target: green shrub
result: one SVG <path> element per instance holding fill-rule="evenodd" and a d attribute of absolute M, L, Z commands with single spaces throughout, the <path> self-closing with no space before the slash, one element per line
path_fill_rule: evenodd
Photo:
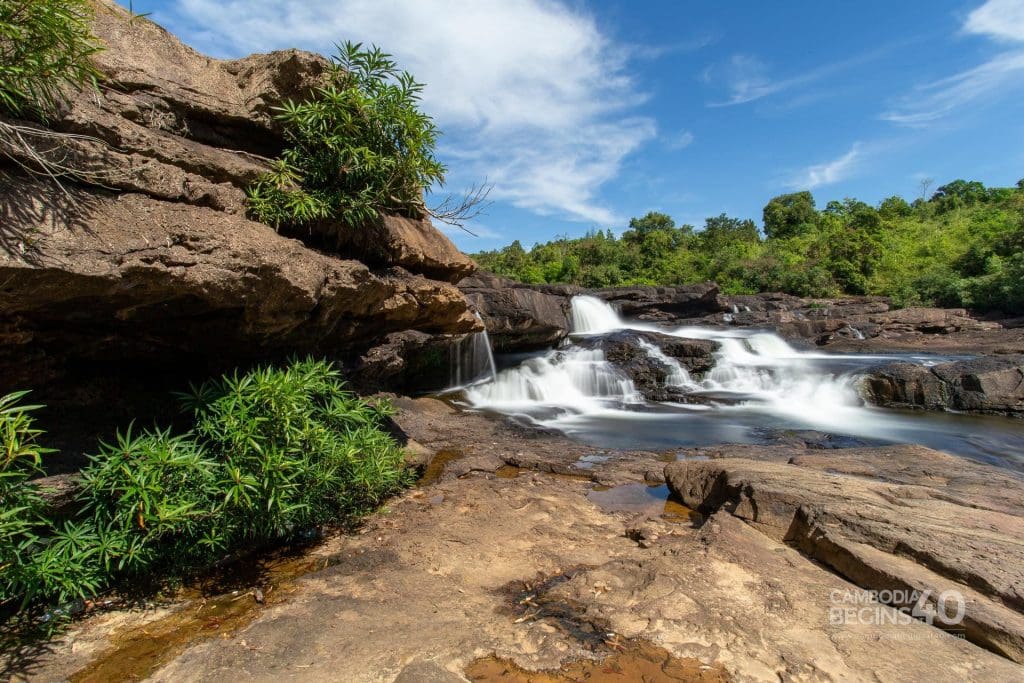
<path fill-rule="evenodd" d="M 183 397 L 196 422 L 192 431 L 178 436 L 166 430 L 125 431 L 111 443 L 103 443 L 82 473 L 80 516 L 59 526 L 48 518 L 41 490 L 29 481 L 40 474 L 41 447 L 29 413 L 38 407 L 18 405 L 25 392 L 0 398 L 0 436 L 4 443 L 0 474 L 0 605 L 10 612 L 10 607 L 59 603 L 96 594 L 122 580 L 146 575 L 172 579 L 216 563 L 236 551 L 290 538 L 325 524 L 351 524 L 411 481 L 401 449 L 384 427 L 392 407 L 384 400 L 373 405 L 346 391 L 337 371 L 328 363 L 309 359 L 278 367 L 265 367 L 205 383 Z"/>
<path fill-rule="evenodd" d="M 408 482 L 401 449 L 382 428 L 390 409 L 386 403 L 372 405 L 345 391 L 338 372 L 327 362 L 308 359 L 279 367 L 264 367 L 203 384 L 182 397 L 196 424 L 191 432 L 177 436 L 160 429 L 120 435 L 114 444 L 103 444 L 83 473 L 82 501 L 98 539 L 98 558 L 105 572 L 115 576 L 161 571 L 177 575 L 212 564 L 234 551 L 282 539 L 323 524 L 353 522 Z"/>
<path fill-rule="evenodd" d="M 278 537 L 309 526 L 341 521 L 366 513 L 407 482 L 401 450 L 390 436 L 381 430 L 391 407 L 383 402 L 373 406 L 345 391 L 338 372 L 328 362 L 306 359 L 281 368 L 265 367 L 201 386 L 187 399 L 195 415 L 197 437 L 216 455 L 221 467 L 218 487 L 225 499 L 220 512 L 223 531 L 237 541 Z"/>
<path fill-rule="evenodd" d="M 41 406 L 19 404 L 28 392 L 17 392 L 0 397 L 0 441 L 3 445 L 0 459 L 0 606 L 10 607 L 13 603 L 22 607 L 38 601 L 61 602 L 96 591 L 100 584 L 92 557 L 95 537 L 89 529 L 69 523 L 57 529 L 48 518 L 41 488 L 30 480 L 41 475 L 41 456 L 53 451 L 38 445 L 38 438 L 44 433 L 35 427 L 30 414 Z"/>
<path fill-rule="evenodd" d="M 313 97 L 304 102 L 286 102 L 276 116 L 283 125 L 288 146 L 272 169 L 248 189 L 249 208 L 255 218 L 276 227 L 296 228 L 302 226 L 328 233 L 338 229 L 362 227 L 377 219 L 382 211 L 419 215 L 424 211 L 422 191 L 444 177 L 445 168 L 433 156 L 438 133 L 432 119 L 417 109 L 422 88 L 409 73 L 399 71 L 392 58 L 375 47 L 365 51 L 360 44 L 344 43 L 332 61 L 325 85 L 316 89 Z"/>
<path fill-rule="evenodd" d="M 192 435 L 174 436 L 167 430 L 156 429 L 133 435 L 131 427 L 111 444 L 101 443 L 99 453 L 90 457 L 90 464 L 83 472 L 82 498 L 85 504 L 84 511 L 90 518 L 100 540 L 98 544 L 99 559 L 106 574 L 143 572 L 156 565 L 182 568 L 206 563 L 224 548 L 208 538 L 222 496 L 217 488 L 218 463 L 207 456 L 203 448 L 193 440 Z"/>
<path fill-rule="evenodd" d="M 66 88 L 74 88 L 95 83 L 99 75 L 89 58 L 101 48 L 90 30 L 92 10 L 89 0 L 0 0 L 0 111 L 19 116 L 44 116 L 56 106 Z"/>

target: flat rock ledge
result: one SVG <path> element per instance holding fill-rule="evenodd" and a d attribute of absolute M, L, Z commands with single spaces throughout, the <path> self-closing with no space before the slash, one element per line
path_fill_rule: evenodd
<path fill-rule="evenodd" d="M 665 476 L 671 489 L 685 504 L 708 515 L 724 510 L 771 538 L 789 544 L 865 590 L 928 593 L 933 607 L 937 596 L 953 590 L 963 598 L 963 621 L 947 628 L 960 631 L 967 640 L 1021 664 L 1024 660 L 1024 478 L 917 446 L 881 448 L 836 450 L 825 455 L 781 449 L 760 449 L 758 459 L 734 458 L 680 461 L 666 465 Z"/>

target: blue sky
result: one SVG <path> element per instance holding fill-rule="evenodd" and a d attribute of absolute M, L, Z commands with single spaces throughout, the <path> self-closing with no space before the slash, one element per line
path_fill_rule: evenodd
<path fill-rule="evenodd" d="M 773 195 L 811 188 L 819 204 L 849 196 L 874 203 L 891 194 L 918 197 L 923 177 L 940 183 L 960 177 L 1009 186 L 1024 176 L 1024 0 L 809 1 L 447 0 L 136 0 L 133 5 L 198 49 L 221 58 L 294 46 L 330 54 L 334 42 L 349 39 L 378 44 L 427 85 L 423 105 L 444 131 L 439 153 L 450 168 L 447 189 L 455 193 L 484 178 L 493 184 L 491 208 L 469 226 L 479 237 L 454 229 L 448 232 L 465 252 L 493 248 L 519 238 L 526 246 L 564 234 L 575 236 L 595 228 L 623 229 L 631 217 L 657 209 L 699 227 L 705 217 L 722 213 L 760 221 L 761 208 Z"/>

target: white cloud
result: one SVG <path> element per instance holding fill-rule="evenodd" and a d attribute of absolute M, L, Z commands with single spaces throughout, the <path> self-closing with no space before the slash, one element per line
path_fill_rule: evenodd
<path fill-rule="evenodd" d="M 905 125 L 920 126 L 941 119 L 955 110 L 977 102 L 985 102 L 1024 84 L 1024 51 L 1011 51 L 1003 53 L 980 65 L 941 80 L 914 88 L 911 94 L 907 95 L 899 106 L 885 112 L 880 116 L 884 120 Z"/>
<path fill-rule="evenodd" d="M 1017 42 L 1024 41 L 1024 0 L 989 0 L 969 14 L 963 28 L 966 33 L 985 35 L 995 39 Z"/>
<path fill-rule="evenodd" d="M 670 137 L 666 141 L 667 146 L 671 149 L 679 150 L 690 146 L 695 140 L 693 133 L 688 130 L 684 130 Z"/>
<path fill-rule="evenodd" d="M 1001 52 L 986 62 L 934 82 L 917 86 L 894 107 L 880 115 L 883 120 L 910 126 L 925 126 L 969 105 L 981 105 L 996 100 L 1024 86 L 1024 50 L 1016 48 Z M 965 33 L 984 36 L 999 42 L 1024 42 L 1024 0 L 989 0 L 969 14 L 962 28 Z"/>
<path fill-rule="evenodd" d="M 625 157 L 655 136 L 654 121 L 630 115 L 629 110 L 644 101 L 626 73 L 627 48 L 617 45 L 601 32 L 592 16 L 558 2 L 486 0 L 178 0 L 173 11 L 163 13 L 203 49 L 239 53 L 297 46 L 331 53 L 335 42 L 346 39 L 376 44 L 394 54 L 400 65 L 426 84 L 422 105 L 448 134 L 442 140 L 447 158 L 452 161 L 452 184 L 487 177 L 494 185 L 491 197 L 542 213 L 563 214 L 578 220 L 607 221 L 613 216 L 596 198 L 600 185 L 616 177 Z"/>
<path fill-rule="evenodd" d="M 771 79 L 767 65 L 754 55 L 734 54 L 726 63 L 710 66 L 704 70 L 701 77 L 705 83 L 712 84 L 719 82 L 724 84 L 729 93 L 726 99 L 707 103 L 711 107 L 727 107 L 752 102 L 785 91 L 809 84 L 853 67 L 873 60 L 892 48 L 892 45 L 886 45 L 863 54 L 844 60 L 819 66 L 806 72 L 782 79 Z"/>
<path fill-rule="evenodd" d="M 858 142 L 853 144 L 849 151 L 837 158 L 827 162 L 811 165 L 793 177 L 786 185 L 796 189 L 814 189 L 818 187 L 835 183 L 850 177 L 855 171 L 863 156 L 863 145 Z"/>

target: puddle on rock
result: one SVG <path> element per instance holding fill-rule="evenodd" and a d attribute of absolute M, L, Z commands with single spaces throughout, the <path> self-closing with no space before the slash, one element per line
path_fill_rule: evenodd
<path fill-rule="evenodd" d="M 447 464 L 456 460 L 463 458 L 465 455 L 462 451 L 454 449 L 445 449 L 437 452 L 425 469 L 418 482 L 419 487 L 433 484 L 439 481 Z"/>
<path fill-rule="evenodd" d="M 465 673 L 471 681 L 482 683 L 500 682 L 505 683 L 575 683 L 582 680 L 591 683 L 622 683 L 628 681 L 642 681 L 646 683 L 721 683 L 729 680 L 728 674 L 720 664 L 708 665 L 692 658 L 676 658 L 664 649 L 649 642 L 642 641 L 625 641 L 618 645 L 615 652 L 600 660 L 582 660 L 570 662 L 553 671 L 529 671 L 508 660 L 493 656 L 476 660 L 467 667 Z"/>
<path fill-rule="evenodd" d="M 671 497 L 669 487 L 665 484 L 652 486 L 640 483 L 632 483 L 613 487 L 595 486 L 587 495 L 588 499 L 603 510 L 609 512 L 625 512 L 641 514 L 657 515 L 669 522 L 690 522 L 698 525 L 702 519 L 701 515 Z"/>
<path fill-rule="evenodd" d="M 71 683 L 98 683 L 141 680 L 192 646 L 207 639 L 219 636 L 225 637 L 252 622 L 265 607 L 282 599 L 295 579 L 335 564 L 336 558 L 326 555 L 316 555 L 315 550 L 308 547 L 280 550 L 267 556 L 242 558 L 177 593 L 175 597 L 186 601 L 170 613 L 145 624 L 123 627 L 111 636 L 112 646 L 101 653 L 85 667 L 68 677 Z"/>
<path fill-rule="evenodd" d="M 505 464 L 500 467 L 495 471 L 495 475 L 499 478 L 508 479 L 513 479 L 519 476 L 525 472 L 525 470 L 519 467 L 513 465 Z"/>
<path fill-rule="evenodd" d="M 597 465 L 604 463 L 610 460 L 612 456 L 605 454 L 591 454 L 580 457 L 575 463 L 575 466 L 581 469 L 587 470 L 592 469 Z"/>

